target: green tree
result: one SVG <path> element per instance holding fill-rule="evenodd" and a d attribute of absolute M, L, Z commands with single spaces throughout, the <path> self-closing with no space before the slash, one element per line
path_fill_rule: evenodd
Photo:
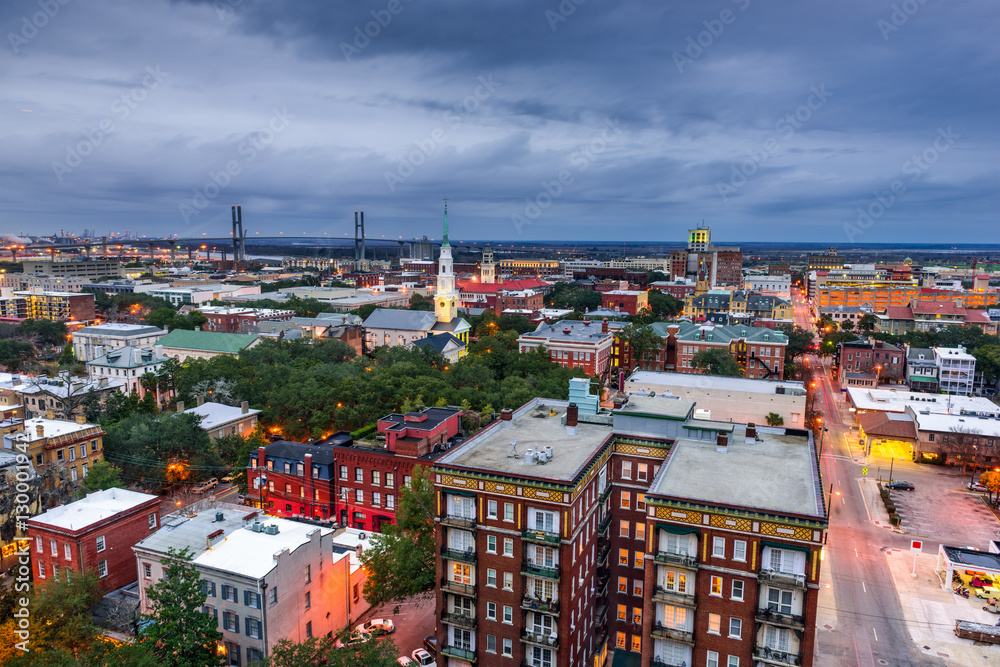
<path fill-rule="evenodd" d="M 859 318 L 858 325 L 858 330 L 865 332 L 873 332 L 877 323 L 877 317 L 872 313 L 865 313 Z"/>
<path fill-rule="evenodd" d="M 36 355 L 34 346 L 27 342 L 18 340 L 2 339 L 0 342 L 0 363 L 10 371 L 17 372 L 23 368 L 24 364 L 34 359 Z"/>
<path fill-rule="evenodd" d="M 719 348 L 713 348 L 697 352 L 692 356 L 691 363 L 693 368 L 704 370 L 705 374 L 730 377 L 741 377 L 745 374 L 739 365 L 725 349 Z"/>
<path fill-rule="evenodd" d="M 174 309 L 170 307 L 161 307 L 151 311 L 146 315 L 145 320 L 147 324 L 158 327 L 172 329 L 176 313 Z"/>
<path fill-rule="evenodd" d="M 809 331 L 798 326 L 788 325 L 784 325 L 782 329 L 788 341 L 785 350 L 785 361 L 786 365 L 793 362 L 795 358 L 808 352 L 814 341 L 814 335 Z"/>
<path fill-rule="evenodd" d="M 820 354 L 829 355 L 834 353 L 841 342 L 847 342 L 857 340 L 858 336 L 852 332 L 840 331 L 831 331 L 823 336 L 820 345 Z"/>
<path fill-rule="evenodd" d="M 435 581 L 434 492 L 429 468 L 419 465 L 414 468 L 410 485 L 402 488 L 396 512 L 396 523 L 389 526 L 385 533 L 372 535 L 370 547 L 363 552 L 362 560 L 369 573 L 363 589 L 365 598 L 373 608 L 391 602 L 398 603 L 409 598 L 433 590 Z"/>
<path fill-rule="evenodd" d="M 784 423 L 783 417 L 779 414 L 774 412 L 770 412 L 766 417 L 766 421 L 767 425 L 772 426 L 782 426 Z"/>
<path fill-rule="evenodd" d="M 987 344 L 971 350 L 971 354 L 976 358 L 976 371 L 983 374 L 985 380 L 990 383 L 996 383 L 1000 378 L 1000 344 Z"/>
<path fill-rule="evenodd" d="M 848 318 L 841 321 L 840 325 L 840 329 L 844 331 L 852 331 L 855 327 L 854 321 Z"/>
<path fill-rule="evenodd" d="M 418 293 L 413 293 L 410 298 L 409 307 L 410 310 L 430 311 L 434 311 L 434 302 L 433 298 L 428 298 Z"/>
<path fill-rule="evenodd" d="M 68 328 L 64 322 L 59 322 L 47 319 L 29 319 L 23 321 L 20 326 L 23 336 L 27 339 L 32 339 L 37 341 L 39 345 L 43 345 L 52 347 L 65 345 L 68 335 Z"/>
<path fill-rule="evenodd" d="M 640 368 L 646 368 L 649 362 L 646 357 L 647 353 L 658 350 L 663 340 L 649 325 L 638 326 L 634 323 L 629 323 L 618 332 L 617 337 L 623 342 L 627 344 L 631 352 L 631 363 Z"/>
<path fill-rule="evenodd" d="M 199 572 L 191 563 L 192 553 L 186 548 L 180 551 L 169 548 L 162 579 L 150 587 L 147 592 L 155 622 L 148 627 L 147 636 L 162 665 L 170 667 L 202 667 L 206 665 L 217 665 L 221 663 L 217 650 L 217 642 L 223 637 L 218 629 L 218 621 L 202 611 L 208 595 L 202 590 Z"/>
<path fill-rule="evenodd" d="M 655 289 L 651 289 L 648 295 L 649 308 L 655 321 L 676 317 L 682 313 L 684 306 L 684 302 L 669 294 L 667 294 Z"/>
<path fill-rule="evenodd" d="M 370 635 L 361 641 L 340 647 L 335 646 L 334 640 L 328 637 L 312 638 L 300 643 L 294 643 L 286 639 L 279 640 L 273 648 L 269 657 L 259 664 L 265 667 L 354 667 L 360 665 L 367 667 L 399 667 L 396 658 L 398 650 L 394 642 L 388 638 L 380 640 Z"/>
<path fill-rule="evenodd" d="M 123 486 L 121 481 L 119 468 L 106 461 L 99 461 L 93 465 L 87 475 L 83 480 L 81 486 L 85 493 L 91 493 L 97 491 Z"/>
<path fill-rule="evenodd" d="M 97 576 L 95 572 L 74 572 L 63 577 L 48 579 L 44 587 L 36 587 L 30 606 L 32 633 L 30 646 L 40 653 L 62 650 L 77 658 L 92 646 L 99 632 L 92 620 L 89 611 L 102 597 Z"/>
<path fill-rule="evenodd" d="M 71 341 L 67 343 L 63 346 L 63 350 L 58 362 L 60 366 L 71 366 L 75 365 L 77 361 L 75 355 Z"/>

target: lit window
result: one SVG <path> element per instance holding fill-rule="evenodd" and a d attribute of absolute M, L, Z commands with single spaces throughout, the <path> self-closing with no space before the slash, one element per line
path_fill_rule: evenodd
<path fill-rule="evenodd" d="M 620 549 L 619 560 L 619 564 L 627 566 L 629 559 L 629 549 Z"/>
<path fill-rule="evenodd" d="M 623 649 L 626 645 L 626 636 L 624 632 L 617 632 L 616 646 Z"/>
<path fill-rule="evenodd" d="M 620 498 L 620 507 L 624 509 L 629 509 L 631 505 L 631 496 L 630 492 L 626 491 L 621 491 Z"/>
<path fill-rule="evenodd" d="M 709 621 L 708 626 L 708 632 L 711 634 L 717 634 L 717 635 L 721 633 L 721 616 L 718 614 L 709 613 L 708 618 Z"/>
<path fill-rule="evenodd" d="M 629 532 L 630 522 L 626 520 L 620 520 L 620 529 L 619 533 L 620 537 L 629 537 Z"/>
<path fill-rule="evenodd" d="M 636 500 L 636 509 L 643 511 L 646 509 L 645 498 L 644 494 L 637 493 Z"/>
<path fill-rule="evenodd" d="M 625 621 L 627 618 L 627 606 L 623 604 L 619 604 L 617 608 L 617 616 L 618 620 Z"/>
<path fill-rule="evenodd" d="M 641 625 L 642 621 L 642 607 L 633 607 L 633 611 L 632 622 L 637 625 Z"/>
<path fill-rule="evenodd" d="M 644 555 L 645 555 L 643 551 L 635 551 L 635 559 L 634 566 L 638 568 L 642 568 L 644 564 Z"/>
<path fill-rule="evenodd" d="M 721 576 L 711 576 L 710 594 L 714 596 L 722 596 L 722 587 L 723 581 Z"/>
<path fill-rule="evenodd" d="M 646 525 L 642 522 L 637 522 L 635 526 L 635 538 L 639 540 L 644 540 L 645 536 L 645 531 Z"/>
<path fill-rule="evenodd" d="M 634 634 L 632 638 L 632 652 L 641 652 L 641 638 L 638 634 Z M 634 622 L 638 623 L 641 621 L 636 621 Z"/>

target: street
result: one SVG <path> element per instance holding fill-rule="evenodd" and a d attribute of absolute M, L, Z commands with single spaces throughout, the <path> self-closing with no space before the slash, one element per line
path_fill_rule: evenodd
<path fill-rule="evenodd" d="M 850 422 L 841 415 L 839 392 L 830 379 L 827 367 L 817 355 L 808 355 L 808 363 L 815 371 L 816 410 L 822 413 L 822 423 L 829 431 L 821 434 L 821 469 L 829 504 L 829 528 L 822 580 L 831 587 L 832 597 L 821 593 L 817 633 L 817 665 L 871 667 L 913 665 L 946 665 L 945 660 L 921 654 L 911 639 L 884 555 L 885 548 L 909 549 L 909 537 L 871 524 L 858 482 L 864 466 L 855 462 L 850 445 Z M 907 457 L 893 459 L 893 477 L 919 483 L 926 474 Z M 799 294 L 795 296 L 795 321 L 800 326 L 814 331 L 807 307 Z M 870 475 L 877 466 L 888 472 L 891 452 L 874 450 L 867 465 Z M 929 544 L 924 549 L 938 548 Z"/>

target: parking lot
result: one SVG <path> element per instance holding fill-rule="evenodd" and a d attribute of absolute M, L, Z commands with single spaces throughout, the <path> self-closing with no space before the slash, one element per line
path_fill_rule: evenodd
<path fill-rule="evenodd" d="M 395 633 L 389 636 L 398 648 L 400 656 L 409 656 L 415 648 L 424 648 L 423 641 L 424 637 L 435 633 L 435 601 L 433 596 L 424 596 L 401 603 L 399 613 L 392 614 L 395 605 L 389 604 L 368 613 L 362 620 L 368 620 L 372 618 L 386 618 L 392 620 L 396 629 Z"/>

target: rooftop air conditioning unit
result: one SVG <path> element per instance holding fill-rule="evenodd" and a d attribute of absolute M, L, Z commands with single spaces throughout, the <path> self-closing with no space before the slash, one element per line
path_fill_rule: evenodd
<path fill-rule="evenodd" d="M 264 531 L 270 535 L 274 535 L 278 534 L 279 530 L 278 526 L 273 524 L 265 527 Z"/>

